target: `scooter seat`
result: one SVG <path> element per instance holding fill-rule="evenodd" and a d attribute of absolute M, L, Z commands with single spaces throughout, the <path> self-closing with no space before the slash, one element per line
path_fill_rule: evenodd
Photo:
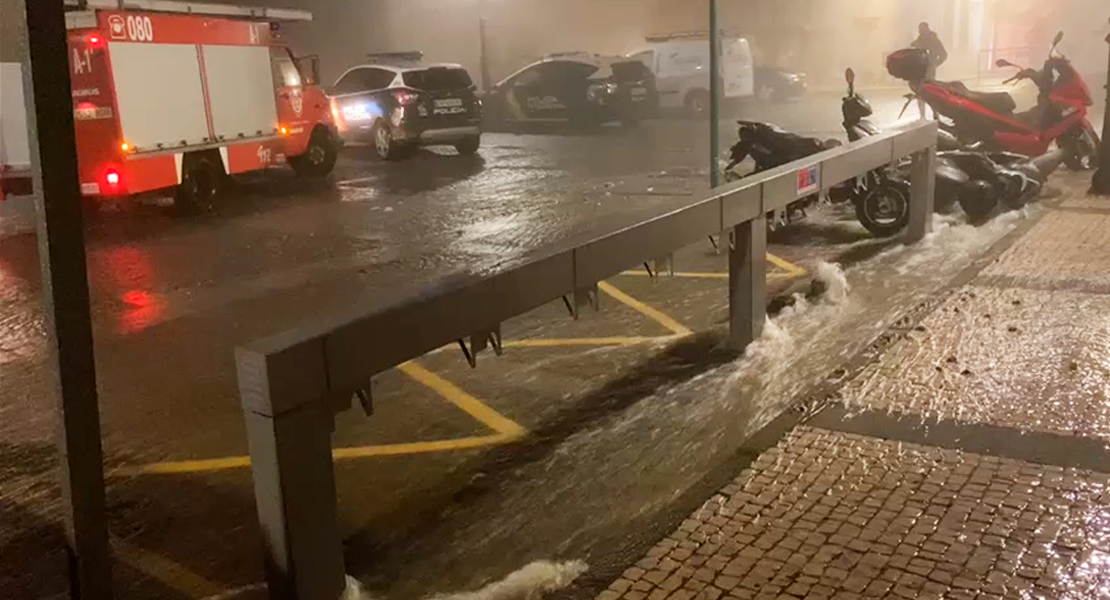
<path fill-rule="evenodd" d="M 957 81 L 951 82 L 935 82 L 939 85 L 947 89 L 953 93 L 1001 114 L 1011 114 L 1016 108 L 1016 103 L 1011 95 L 1007 92 L 981 92 L 970 90 L 964 83 Z"/>

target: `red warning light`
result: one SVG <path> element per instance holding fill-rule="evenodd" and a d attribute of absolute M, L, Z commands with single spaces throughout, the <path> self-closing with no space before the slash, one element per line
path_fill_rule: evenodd
<path fill-rule="evenodd" d="M 98 48 L 102 46 L 103 40 L 100 36 L 96 35 L 92 35 L 88 37 L 88 42 L 89 46 L 94 48 Z"/>
<path fill-rule="evenodd" d="M 105 180 L 108 185 L 114 187 L 118 186 L 121 180 L 121 177 L 119 172 L 115 170 L 108 170 L 105 174 Z"/>

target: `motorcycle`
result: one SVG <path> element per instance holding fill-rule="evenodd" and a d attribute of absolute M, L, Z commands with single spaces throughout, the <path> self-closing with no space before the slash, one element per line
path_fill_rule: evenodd
<path fill-rule="evenodd" d="M 840 145 L 838 140 L 821 140 L 788 132 L 772 124 L 762 122 L 739 120 L 738 140 L 730 150 L 730 160 L 725 169 L 726 181 L 732 181 L 771 169 Z M 909 218 L 909 188 L 907 180 L 895 180 L 887 177 L 886 171 L 878 170 L 850 182 L 843 183 L 830 189 L 827 197 L 831 203 L 852 202 L 858 220 L 875 237 L 888 237 L 895 234 L 905 226 Z M 806 215 L 806 210 L 820 202 L 820 194 L 812 194 L 790 204 L 781 212 L 768 215 L 771 229 L 788 224 Z M 736 167 L 750 156 L 755 163 L 755 169 L 743 176 L 736 172 Z M 870 109 L 865 100 L 851 92 L 845 101 Z"/>
<path fill-rule="evenodd" d="M 981 220 L 990 215 L 1000 202 L 1010 209 L 1018 209 L 1035 199 L 1040 192 L 1047 177 L 1060 163 L 1060 151 L 1033 163 L 1023 155 L 1006 152 L 986 152 L 981 143 L 963 147 L 951 132 L 940 130 L 938 136 L 935 174 L 936 190 L 936 212 L 946 212 L 957 202 L 972 221 Z M 869 103 L 854 91 L 855 75 L 853 69 L 846 69 L 845 76 L 848 86 L 848 94 L 842 102 L 843 125 L 850 142 L 881 133 L 880 129 L 868 119 L 873 113 Z M 879 178 L 875 172 L 869 173 L 866 188 L 880 191 L 886 186 L 894 185 L 908 195 L 911 162 L 903 159 L 892 171 L 888 170 Z"/>
<path fill-rule="evenodd" d="M 1039 91 L 1037 105 L 1028 111 L 1015 113 L 1016 103 L 1009 92 L 978 92 L 970 90 L 961 82 L 944 82 L 925 79 L 929 59 L 921 49 L 905 49 L 894 52 L 887 58 L 887 70 L 894 77 L 908 81 L 913 94 L 908 96 L 906 107 L 915 99 L 921 99 L 948 122 L 942 122 L 942 127 L 953 134 L 964 144 L 978 143 L 986 151 L 1004 151 L 1027 156 L 1040 156 L 1046 153 L 1053 142 L 1065 151 L 1064 164 L 1074 170 L 1088 169 L 1096 165 L 1099 143 L 1098 136 L 1087 117 L 1088 108 L 1094 103 L 1089 87 L 1067 58 L 1056 50 L 1063 37 L 1061 32 L 1056 36 L 1042 69 L 1021 68 L 1003 58 L 997 61 L 996 66 L 1020 68 L 1019 73 L 1003 82 L 1015 84 L 1024 80 L 1034 81 Z"/>

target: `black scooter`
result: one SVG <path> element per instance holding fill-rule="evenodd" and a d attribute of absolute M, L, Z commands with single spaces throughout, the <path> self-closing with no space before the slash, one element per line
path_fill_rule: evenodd
<path fill-rule="evenodd" d="M 900 178 L 895 171 L 886 168 L 873 171 L 852 181 L 843 183 L 829 190 L 828 199 L 832 203 L 852 202 L 859 222 L 875 237 L 889 237 L 899 232 L 908 223 L 910 197 L 908 179 Z M 743 177 L 762 172 L 840 145 L 838 140 L 825 141 L 788 132 L 772 124 L 762 122 L 741 120 L 739 124 L 738 141 L 730 150 L 730 161 L 725 169 L 726 180 L 734 181 Z M 866 118 L 872 111 L 867 101 L 854 92 L 854 75 L 850 71 L 849 95 L 844 98 L 842 109 L 851 142 L 879 132 Z M 768 215 L 771 229 L 787 224 L 805 216 L 807 209 L 819 202 L 820 194 L 812 194 L 789 204 L 781 213 Z M 755 163 L 755 170 L 745 175 L 737 174 L 735 167 L 750 156 Z"/>

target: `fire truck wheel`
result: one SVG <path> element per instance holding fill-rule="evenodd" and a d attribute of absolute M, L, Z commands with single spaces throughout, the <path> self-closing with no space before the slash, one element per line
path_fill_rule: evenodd
<path fill-rule="evenodd" d="M 174 207 L 181 214 L 195 215 L 211 211 L 214 206 L 218 192 L 221 172 L 207 158 L 186 156 L 183 167 L 182 182 L 177 187 L 174 198 Z"/>
<path fill-rule="evenodd" d="M 318 128 L 313 131 L 304 153 L 291 158 L 289 162 L 296 173 L 304 177 L 315 178 L 325 177 L 332 172 L 338 156 L 338 149 L 336 141 L 326 130 Z"/>

